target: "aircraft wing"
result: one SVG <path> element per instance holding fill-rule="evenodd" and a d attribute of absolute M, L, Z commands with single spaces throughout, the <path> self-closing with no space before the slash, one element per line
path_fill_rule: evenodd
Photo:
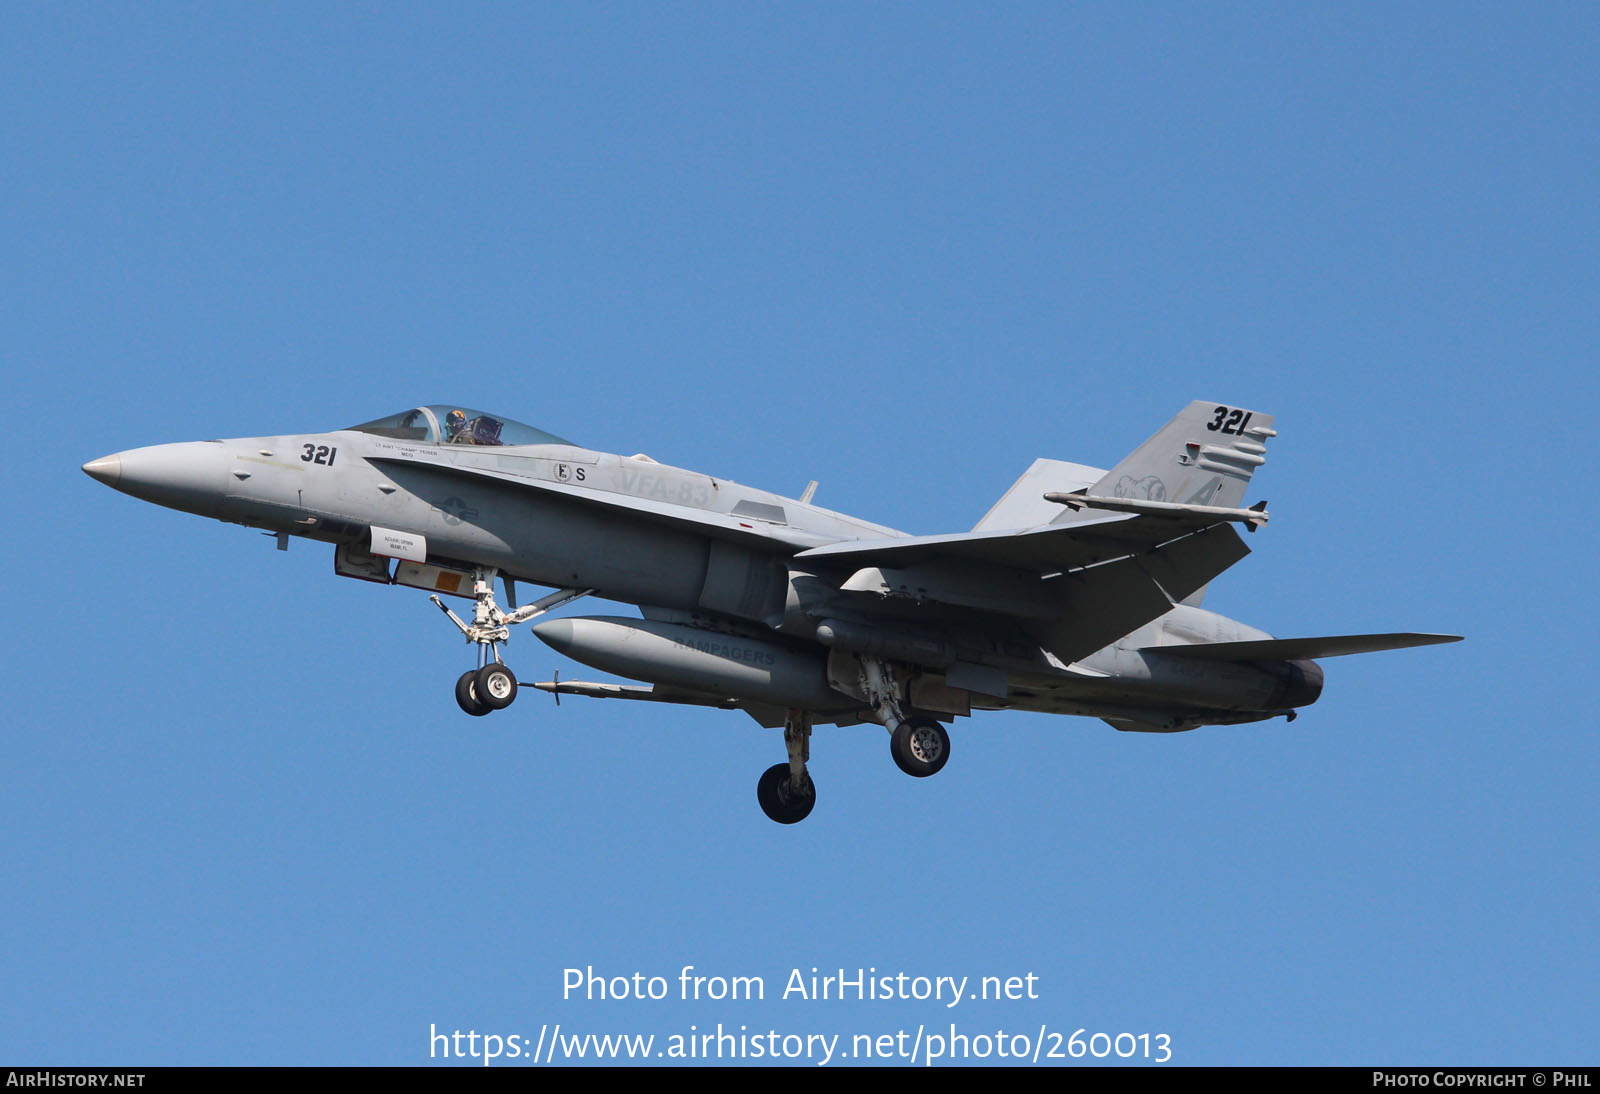
<path fill-rule="evenodd" d="M 796 562 L 845 566 L 886 575 L 886 580 L 915 585 L 918 598 L 957 607 L 980 607 L 962 579 L 983 581 L 989 589 L 1010 589 L 1014 607 L 1002 609 L 1063 663 L 1070 663 L 1109 644 L 1158 617 L 1249 553 L 1241 536 L 1227 523 L 1213 520 L 1197 529 L 1200 519 L 1165 515 L 1119 514 L 1011 533 L 984 533 L 835 543 L 799 552 Z"/>
<path fill-rule="evenodd" d="M 1071 520 L 1024 530 L 828 542 L 823 537 L 794 527 L 746 520 L 734 515 L 539 478 L 494 466 L 398 454 L 366 456 L 375 463 L 496 483 L 612 509 L 795 557 L 796 561 L 860 570 L 910 570 L 920 580 L 932 566 L 930 598 L 957 611 L 993 610 L 981 594 L 1012 575 L 1023 578 L 1024 607 L 999 614 L 1027 617 L 1030 634 L 1068 664 L 1156 618 L 1250 552 L 1225 516 L 1182 506 L 1164 507 L 1158 511 L 1074 513 Z M 964 571 L 966 588 L 955 588 L 944 581 L 952 568 Z"/>
<path fill-rule="evenodd" d="M 1086 567 L 1154 549 L 1189 533 L 1223 526 L 1223 522 L 1212 516 L 1118 513 L 1066 524 L 1042 526 L 1020 531 L 1002 531 L 841 541 L 802 550 L 796 559 L 862 566 L 906 566 L 937 559 L 976 561 L 1041 572 L 1057 572 Z"/>

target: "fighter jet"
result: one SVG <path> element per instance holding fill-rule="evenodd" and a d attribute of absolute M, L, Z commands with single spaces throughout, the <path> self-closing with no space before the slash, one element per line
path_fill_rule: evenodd
<path fill-rule="evenodd" d="M 1282 639 L 1200 607 L 1208 583 L 1250 552 L 1235 526 L 1252 533 L 1269 522 L 1265 501 L 1244 508 L 1245 491 L 1275 433 L 1272 416 L 1231 404 L 1196 401 L 1109 471 L 1050 459 L 1038 459 L 967 533 L 914 536 L 813 505 L 814 482 L 795 500 L 650 459 L 595 451 L 508 418 L 449 404 L 423 406 L 338 431 L 157 445 L 94 459 L 82 469 L 98 481 L 141 500 L 270 532 L 284 550 L 292 536 L 330 544 L 338 576 L 424 589 L 476 652 L 476 662 L 454 684 L 464 714 L 480 717 L 512 705 L 520 685 L 500 653 L 513 628 L 525 623 L 548 646 L 590 667 L 643 683 L 552 680 L 531 685 L 546 693 L 742 710 L 763 727 L 782 728 L 787 757 L 758 779 L 757 802 L 771 820 L 790 825 L 809 816 L 817 795 L 808 766 L 813 725 L 875 723 L 887 730 L 892 760 L 911 777 L 934 776 L 952 754 L 948 725 L 977 712 L 1013 709 L 1095 717 L 1124 732 L 1169 733 L 1285 717 L 1318 700 L 1325 679 L 1317 658 L 1457 641 L 1453 634 L 1395 633 Z M 637 606 L 641 615 L 576 615 L 533 620 L 586 595 Z M 518 581 L 556 590 L 519 607 Z M 471 602 L 470 622 L 449 608 L 442 595 Z"/>

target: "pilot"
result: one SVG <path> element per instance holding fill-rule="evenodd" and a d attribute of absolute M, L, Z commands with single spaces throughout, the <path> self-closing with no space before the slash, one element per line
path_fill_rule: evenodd
<path fill-rule="evenodd" d="M 445 422 L 445 443 L 458 443 L 469 444 L 473 443 L 472 436 L 467 428 L 468 420 L 464 412 L 460 409 L 452 409 L 446 417 Z"/>

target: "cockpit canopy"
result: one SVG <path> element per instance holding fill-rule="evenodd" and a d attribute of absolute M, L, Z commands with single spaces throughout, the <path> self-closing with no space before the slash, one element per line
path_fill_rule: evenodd
<path fill-rule="evenodd" d="M 349 428 L 353 430 L 389 438 L 427 444 L 454 444 L 494 446 L 553 444 L 571 445 L 567 440 L 517 421 L 450 404 L 438 404 L 420 407 Z"/>

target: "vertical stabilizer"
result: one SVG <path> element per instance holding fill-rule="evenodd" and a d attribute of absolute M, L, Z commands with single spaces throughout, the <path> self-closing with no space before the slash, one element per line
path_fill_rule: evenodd
<path fill-rule="evenodd" d="M 1050 523 L 1062 512 L 1059 504 L 1044 500 L 1044 494 L 1054 491 L 1066 492 L 1086 489 L 1106 475 L 1104 469 L 1049 459 L 1038 459 L 976 525 L 974 531 L 1030 528 Z"/>
<path fill-rule="evenodd" d="M 1242 507 L 1245 491 L 1253 472 L 1265 462 L 1266 441 L 1274 435 L 1273 416 L 1231 405 L 1196 400 L 1097 482 L 1087 491 L 1093 495 L 1237 508 Z"/>
<path fill-rule="evenodd" d="M 1234 508 L 1243 508 L 1245 492 L 1254 471 L 1265 462 L 1266 441 L 1275 435 L 1272 415 L 1229 404 L 1196 400 L 1089 488 L 1090 495 Z M 1065 524 L 1099 515 L 1089 508 L 1075 512 L 1069 509 L 1058 515 L 1052 523 Z M 1196 607 L 1205 595 L 1203 586 L 1182 601 Z"/>

